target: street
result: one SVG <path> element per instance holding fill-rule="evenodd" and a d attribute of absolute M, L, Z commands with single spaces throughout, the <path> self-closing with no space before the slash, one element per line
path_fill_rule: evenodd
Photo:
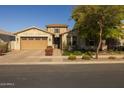
<path fill-rule="evenodd" d="M 53 64 L 55 65 L 0 65 L 0 87 L 7 87 L 26 88 L 33 88 L 37 87 L 38 88 L 100 88 L 98 87 L 103 88 L 120 87 L 124 87 L 124 64 L 84 64 L 73 65 L 65 64 L 57 65 Z"/>

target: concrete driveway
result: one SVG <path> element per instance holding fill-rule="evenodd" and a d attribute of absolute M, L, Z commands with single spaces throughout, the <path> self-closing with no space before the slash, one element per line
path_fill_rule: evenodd
<path fill-rule="evenodd" d="M 44 50 L 23 50 L 19 51 L 13 51 L 6 54 L 2 56 L 0 56 L 0 62 L 17 62 L 15 61 L 20 62 L 32 62 L 36 61 L 36 62 L 40 61 L 40 58 L 30 58 L 30 56 L 44 56 Z"/>

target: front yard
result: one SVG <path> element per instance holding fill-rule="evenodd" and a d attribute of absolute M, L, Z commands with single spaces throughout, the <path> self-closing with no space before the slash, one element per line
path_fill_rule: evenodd
<path fill-rule="evenodd" d="M 68 56 L 68 60 L 76 60 L 74 61 L 78 60 L 82 60 L 80 61 L 87 60 L 98 60 L 96 59 L 95 58 L 95 52 L 87 51 L 88 52 L 84 51 L 63 51 L 63 55 L 62 53 L 63 56 Z M 104 52 L 106 51 L 101 51 L 99 54 L 99 60 L 124 60 L 124 51 L 108 51 Z M 77 57 L 78 55 L 78 59 Z"/>
<path fill-rule="evenodd" d="M 74 50 L 72 54 L 72 52 L 69 53 L 71 54 L 69 54 L 65 56 L 66 55 L 58 56 L 59 55 L 51 56 L 45 56 L 44 54 L 44 50 L 40 51 L 42 50 L 26 50 L 22 51 L 12 51 L 7 53 L 6 55 L 0 56 L 0 63 L 12 63 L 12 62 L 16 63 L 20 62 L 18 63 L 23 62 L 21 63 L 28 62 L 26 63 L 35 62 L 33 63 L 38 62 L 40 63 L 45 62 L 54 62 L 59 63 L 64 62 L 62 63 L 67 62 L 102 62 L 107 61 L 109 62 L 110 60 L 110 63 L 114 61 L 114 62 L 123 61 L 124 61 L 124 53 L 122 52 L 112 53 L 108 53 L 106 54 L 101 52 L 99 56 L 99 59 L 95 59 L 95 53 L 93 52 L 89 53 L 91 52 L 77 52 L 78 51 L 74 52 Z M 77 53 L 77 55 L 75 54 Z"/>

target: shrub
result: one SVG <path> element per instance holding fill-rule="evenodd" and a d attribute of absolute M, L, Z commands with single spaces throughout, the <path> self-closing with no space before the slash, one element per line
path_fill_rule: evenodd
<path fill-rule="evenodd" d="M 81 55 L 83 53 L 80 51 L 74 51 L 73 54 L 76 55 Z"/>
<path fill-rule="evenodd" d="M 85 52 L 82 56 L 82 59 L 86 60 L 90 60 L 92 56 L 90 54 L 86 53 Z"/>
<path fill-rule="evenodd" d="M 68 58 L 70 60 L 76 60 L 76 56 L 72 54 L 70 54 Z"/>
<path fill-rule="evenodd" d="M 48 46 L 45 50 L 45 55 L 48 56 L 52 56 L 53 54 L 53 50 L 52 46 Z"/>
<path fill-rule="evenodd" d="M 82 59 L 86 60 L 90 60 L 92 58 L 88 55 L 84 55 L 83 54 Z"/>
<path fill-rule="evenodd" d="M 63 53 L 63 55 L 69 55 L 73 53 L 70 51 L 64 50 Z"/>
<path fill-rule="evenodd" d="M 109 56 L 108 59 L 115 59 L 117 58 L 113 56 Z"/>
<path fill-rule="evenodd" d="M 86 52 L 83 54 L 90 56 L 92 59 L 92 55 L 95 53 L 89 51 L 87 52 Z"/>

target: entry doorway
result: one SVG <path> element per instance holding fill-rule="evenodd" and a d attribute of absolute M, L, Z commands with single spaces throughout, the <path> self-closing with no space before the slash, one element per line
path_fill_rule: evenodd
<path fill-rule="evenodd" d="M 54 44 L 55 48 L 61 49 L 60 48 L 60 37 L 54 37 Z"/>

